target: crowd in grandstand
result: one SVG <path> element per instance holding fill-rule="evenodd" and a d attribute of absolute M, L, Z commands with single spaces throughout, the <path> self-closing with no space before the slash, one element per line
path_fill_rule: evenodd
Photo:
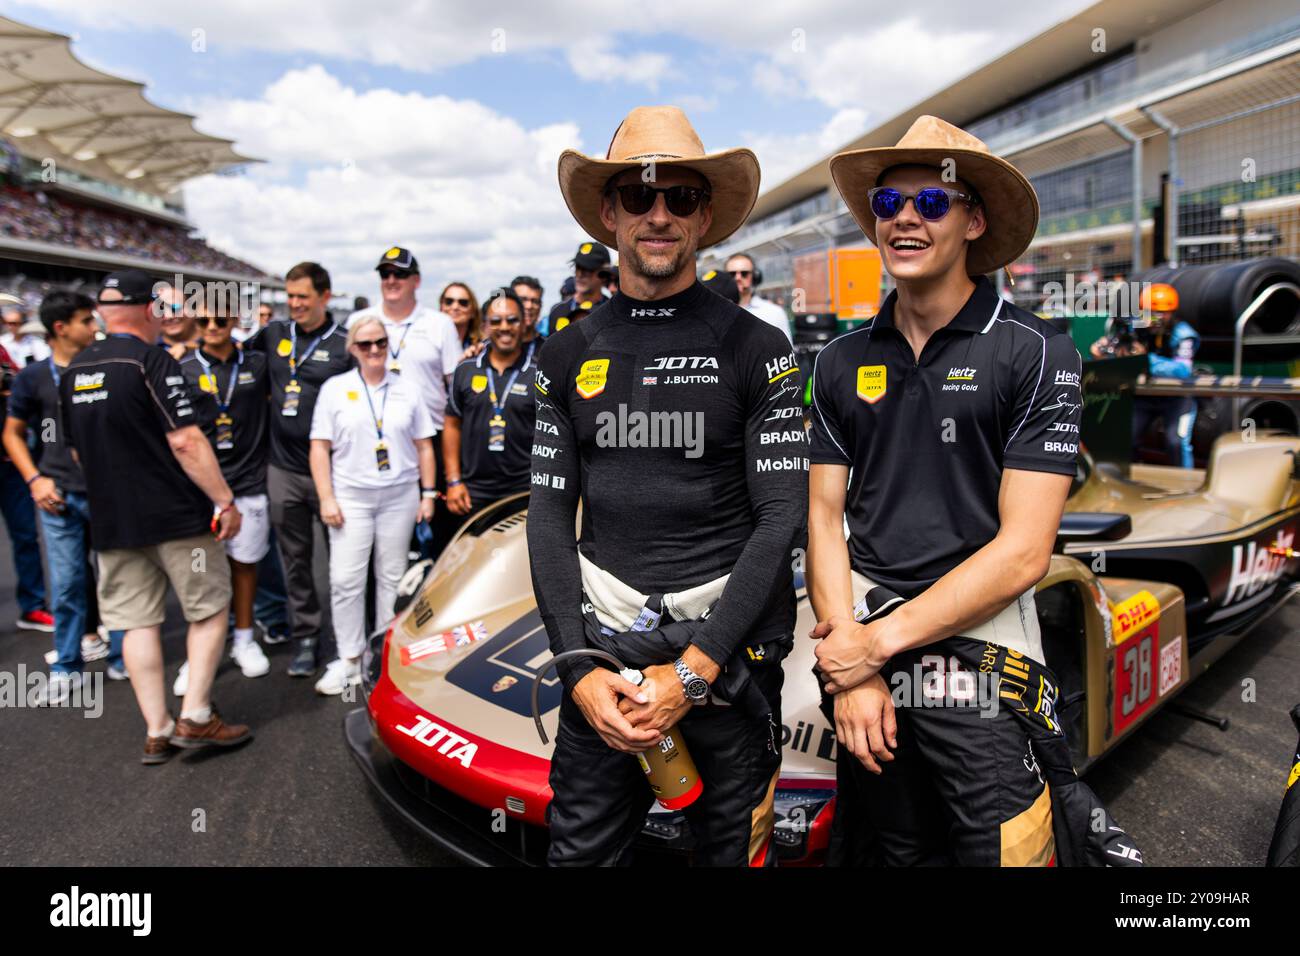
<path fill-rule="evenodd" d="M 183 227 L 67 200 L 45 192 L 12 185 L 0 186 L 0 237 L 68 245 L 89 250 L 150 260 L 160 264 L 181 266 L 191 270 L 215 270 L 253 277 L 261 275 L 261 270 L 215 249 Z"/>

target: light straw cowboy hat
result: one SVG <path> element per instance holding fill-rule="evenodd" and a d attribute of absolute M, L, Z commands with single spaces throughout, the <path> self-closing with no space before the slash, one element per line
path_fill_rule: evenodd
<path fill-rule="evenodd" d="M 839 153 L 829 161 L 834 182 L 853 217 L 870 240 L 876 245 L 876 218 L 871 210 L 867 191 L 878 185 L 881 174 L 890 167 L 913 164 L 952 169 L 956 178 L 968 184 L 978 195 L 985 210 L 987 226 L 984 234 L 970 244 L 967 255 L 967 273 L 974 276 L 990 273 L 1017 259 L 1026 249 L 1036 233 L 1040 209 L 1035 191 L 1025 176 L 1007 161 L 992 154 L 986 144 L 969 133 L 934 116 L 921 115 L 895 146 L 852 150 Z"/>
<path fill-rule="evenodd" d="M 570 149 L 561 154 L 558 165 L 559 186 L 570 211 L 588 235 L 606 245 L 617 247 L 616 235 L 604 226 L 599 215 L 602 196 L 609 178 L 625 170 L 657 166 L 679 166 L 695 170 L 709 181 L 713 214 L 712 224 L 700 241 L 700 249 L 721 242 L 737 230 L 747 218 L 757 198 L 760 179 L 759 163 L 752 151 L 741 147 L 707 155 L 701 141 L 685 114 L 674 106 L 635 107 L 617 128 L 604 159 L 593 158 Z"/>

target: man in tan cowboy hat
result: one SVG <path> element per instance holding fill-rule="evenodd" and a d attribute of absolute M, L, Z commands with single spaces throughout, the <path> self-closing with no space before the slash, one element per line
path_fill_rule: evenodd
<path fill-rule="evenodd" d="M 1063 851 L 1054 838 L 1053 801 L 1045 781 L 1074 780 L 1062 725 L 1074 716 L 1056 712 L 1057 690 L 1044 651 L 1069 652 L 1068 635 L 1039 634 L 1034 587 L 1046 572 L 1075 467 L 1081 407 L 1080 358 L 1069 337 L 998 296 L 985 276 L 1021 256 L 1036 230 L 1039 203 L 1026 177 L 968 133 L 932 116 L 920 116 L 896 147 L 844 151 L 829 161 L 837 188 L 898 286 L 870 325 L 831 342 L 815 362 L 812 415 L 808 571 L 819 667 L 841 747 L 834 860 L 905 865 L 941 861 L 970 865 L 1048 865 Z M 850 837 L 868 815 L 879 842 L 865 857 Z"/>
<path fill-rule="evenodd" d="M 780 761 L 781 659 L 791 646 L 795 616 L 790 551 L 805 514 L 807 455 L 795 361 L 784 335 L 696 282 L 696 251 L 734 233 L 752 209 L 760 181 L 757 160 L 744 148 L 707 154 L 685 115 L 674 107 L 634 109 L 619 127 L 604 159 L 567 151 L 559 159 L 560 187 L 573 216 L 593 239 L 618 248 L 621 291 L 581 320 L 549 336 L 539 355 L 528 533 L 534 588 L 554 654 L 599 647 L 645 674 L 640 688 L 590 656 L 569 657 L 559 665 L 564 687 L 550 781 L 554 794 L 548 813 L 551 864 L 606 864 L 623 861 L 655 798 L 636 755 L 661 744 L 673 726 L 699 769 L 700 785 L 657 794 L 664 805 L 684 808 L 695 839 L 695 861 L 715 866 L 772 863 L 773 794 Z M 573 528 L 580 501 L 583 527 L 576 542 Z"/>

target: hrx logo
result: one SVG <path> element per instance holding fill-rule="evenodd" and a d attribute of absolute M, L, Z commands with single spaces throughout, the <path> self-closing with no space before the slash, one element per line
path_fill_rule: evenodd
<path fill-rule="evenodd" d="M 664 308 L 659 308 L 655 309 L 632 309 L 630 312 L 631 317 L 635 318 L 640 317 L 670 317 L 675 313 L 676 309 Z"/>

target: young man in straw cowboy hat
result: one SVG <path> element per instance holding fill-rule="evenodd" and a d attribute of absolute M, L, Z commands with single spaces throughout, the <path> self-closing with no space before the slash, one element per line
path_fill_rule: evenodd
<path fill-rule="evenodd" d="M 539 609 L 555 654 L 592 647 L 607 649 L 647 678 L 640 688 L 590 657 L 568 658 L 560 666 L 565 688 L 550 781 L 554 794 L 549 810 L 551 864 L 622 863 L 654 800 L 637 755 L 664 742 L 663 732 L 677 725 L 700 773 L 703 791 L 680 794 L 696 842 L 696 863 L 752 866 L 772 862 L 773 793 L 779 764 L 781 659 L 791 645 L 795 613 L 790 552 L 805 517 L 807 454 L 795 360 L 783 335 L 695 281 L 696 249 L 724 240 L 743 223 L 757 195 L 760 169 L 752 153 L 742 148 L 707 154 L 685 115 L 674 107 L 635 108 L 620 125 L 603 160 L 566 150 L 558 161 L 561 190 L 576 220 L 594 240 L 618 248 L 621 291 L 581 321 L 553 334 L 540 351 L 528 539 Z M 576 542 L 573 528 L 580 501 L 583 527 Z"/>
<path fill-rule="evenodd" d="M 898 285 L 871 324 L 832 342 L 817 358 L 813 386 L 808 567 L 818 662 L 840 743 L 841 784 L 834 857 L 841 862 L 864 861 L 851 838 L 866 815 L 878 835 L 871 859 L 895 865 L 945 861 L 968 865 L 1046 865 L 1071 854 L 1054 839 L 1053 805 L 1057 780 L 1075 786 L 1035 613 L 1034 586 L 1046 571 L 1075 468 L 1081 407 L 1080 358 L 1069 337 L 999 297 L 985 277 L 1022 254 L 1037 228 L 1038 199 L 1025 177 L 974 137 L 934 117 L 920 116 L 896 147 L 855 150 L 831 158 L 836 186 Z"/>

